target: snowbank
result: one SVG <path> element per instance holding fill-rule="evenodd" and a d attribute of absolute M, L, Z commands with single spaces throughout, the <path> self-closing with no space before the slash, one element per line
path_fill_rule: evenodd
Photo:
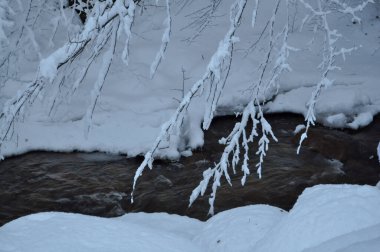
<path fill-rule="evenodd" d="M 190 226 L 198 224 L 196 220 L 181 218 L 174 216 L 168 219 L 166 218 L 161 219 L 162 214 L 153 214 L 147 218 L 140 221 L 129 221 L 129 216 L 109 219 L 77 214 L 49 212 L 26 216 L 14 221 L 4 226 L 0 232 L 0 251 L 27 251 L 34 252 L 53 251 L 57 252 L 62 251 L 107 251 L 111 252 L 122 251 L 146 252 L 179 251 L 201 251 L 201 248 L 195 244 L 187 237 L 183 237 L 175 232 L 171 232 L 164 229 L 168 221 L 172 222 L 176 224 L 176 230 L 180 231 Z M 149 222 L 153 220 L 159 225 L 151 227 Z"/>
<path fill-rule="evenodd" d="M 131 251 L 135 252 L 142 251 L 229 251 L 233 252 L 242 251 L 273 251 L 282 252 L 289 251 L 293 252 L 304 251 L 348 251 L 377 252 L 380 244 L 380 189 L 374 186 L 342 185 L 318 185 L 304 191 L 293 208 L 288 212 L 274 207 L 263 205 L 255 205 L 237 208 L 220 213 L 211 218 L 206 223 L 186 217 L 161 213 L 132 213 L 116 218 L 102 218 L 77 214 L 51 212 L 34 214 L 20 218 L 9 223 L 0 228 L 0 252 L 19 251 L 36 251 L 40 252 L 49 251 Z"/>
<path fill-rule="evenodd" d="M 318 185 L 311 188 L 307 188 L 298 199 L 296 203 L 287 216 L 288 217 L 282 219 L 258 245 L 255 251 L 290 251 L 288 252 L 302 251 L 307 248 L 316 246 L 330 239 L 362 229 L 380 223 L 380 191 L 375 187 L 369 186 L 347 185 Z"/>

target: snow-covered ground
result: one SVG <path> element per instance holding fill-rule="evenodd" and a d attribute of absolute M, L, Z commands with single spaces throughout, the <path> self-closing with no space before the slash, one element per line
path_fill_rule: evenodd
<path fill-rule="evenodd" d="M 219 213 L 205 222 L 183 216 L 171 215 L 164 213 L 132 213 L 116 218 L 102 218 L 77 214 L 53 212 L 39 213 L 23 217 L 6 224 L 0 228 L 0 252 L 43 252 L 78 251 L 83 252 L 104 251 L 111 252 L 122 251 L 126 252 L 183 251 L 199 252 L 203 251 L 234 252 L 255 251 L 298 252 L 303 251 L 312 252 L 316 251 L 320 252 L 345 251 L 378 252 L 380 247 L 380 186 L 338 185 L 317 185 L 304 191 L 293 208 L 289 212 L 267 205 L 253 205 L 234 209 Z"/>
<path fill-rule="evenodd" d="M 119 57 L 115 58 L 95 109 L 92 126 L 86 139 L 86 123 L 84 119 L 90 97 L 90 92 L 96 79 L 100 61 L 90 69 L 85 81 L 72 98 L 62 95 L 58 101 L 56 107 L 49 113 L 52 102 L 50 98 L 56 94 L 57 88 L 47 88 L 43 93 L 44 101 L 37 101 L 13 127 L 14 134 L 1 145 L 1 155 L 8 156 L 35 150 L 70 151 L 74 150 L 89 151 L 103 151 L 113 153 L 123 153 L 132 156 L 144 153 L 148 150 L 159 133 L 162 124 L 167 121 L 177 107 L 182 96 L 183 73 L 185 92 L 202 76 L 211 57 L 229 27 L 229 9 L 232 1 L 222 1 L 211 21 L 210 26 L 191 43 L 184 41 L 198 33 L 198 25 L 186 27 L 197 18 L 197 10 L 209 4 L 207 1 L 195 0 L 186 3 L 182 1 L 174 2 L 172 9 L 173 14 L 171 39 L 164 58 L 153 79 L 149 77 L 150 66 L 160 46 L 166 12 L 163 0 L 159 2 L 159 7 L 149 6 L 140 14 L 141 9 L 136 8 L 136 18 L 132 30 L 129 65 L 124 65 Z M 345 61 L 338 57 L 335 63 L 343 69 L 332 71 L 328 78 L 335 80 L 332 86 L 322 91 L 315 110 L 318 121 L 328 126 L 345 127 L 356 129 L 368 125 L 380 110 L 379 65 L 380 60 L 379 39 L 380 33 L 379 2 L 367 6 L 361 14 L 362 22 L 353 24 L 350 15 L 338 13 L 331 16 L 330 24 L 342 34 L 338 46 L 359 47 L 348 56 Z M 293 71 L 281 76 L 277 93 L 270 89 L 265 95 L 270 101 L 265 107 L 265 112 L 293 112 L 305 115 L 307 111 L 307 104 L 316 84 L 321 79 L 321 74 L 317 67 L 322 60 L 320 39 L 313 40 L 313 22 L 306 25 L 300 33 L 299 29 L 307 11 L 298 2 L 297 13 L 291 13 L 292 26 L 288 44 L 300 50 L 290 53 L 289 63 Z M 261 41 L 252 49 L 273 10 L 274 1 L 261 1 L 255 29 L 251 28 L 251 16 L 255 1 L 249 1 L 236 35 L 239 39 L 234 48 L 234 57 L 231 71 L 217 109 L 217 114 L 229 114 L 240 111 L 250 100 L 249 89 L 260 74 L 260 64 L 264 61 L 268 38 L 267 29 Z M 200 125 L 204 114 L 204 97 L 197 97 L 188 110 L 188 115 L 181 137 L 179 152 L 165 148 L 159 154 L 176 158 L 184 149 L 197 147 L 203 144 L 203 132 Z M 67 39 L 67 31 L 63 28 L 59 29 L 55 35 L 51 36 L 52 24 L 48 16 L 41 15 L 39 22 L 41 26 L 36 35 L 36 39 L 42 58 L 46 57 Z M 21 60 L 19 68 L 22 73 L 18 78 L 25 81 L 33 79 L 38 63 L 38 58 L 32 51 L 25 53 L 25 61 Z M 0 99 L 0 107 L 26 83 L 10 80 L 1 86 Z M 284 5 L 277 18 L 279 25 L 284 23 Z M 121 54 L 123 47 L 118 46 L 117 55 Z M 272 53 L 278 53 L 277 49 Z"/>

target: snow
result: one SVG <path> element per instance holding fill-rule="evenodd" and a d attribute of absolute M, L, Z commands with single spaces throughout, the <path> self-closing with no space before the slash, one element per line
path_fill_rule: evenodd
<path fill-rule="evenodd" d="M 367 228 L 364 228 L 344 235 L 336 237 L 321 244 L 315 247 L 310 248 L 305 250 L 305 252 L 317 252 L 321 251 L 326 252 L 339 252 L 343 251 L 348 252 L 362 251 L 367 252 L 377 252 L 380 247 L 380 224 L 376 224 Z"/>
<path fill-rule="evenodd" d="M 133 251 L 138 252 L 153 251 L 184 251 L 188 252 L 193 251 L 201 251 L 201 249 L 189 240 L 174 232 L 166 231 L 158 232 L 157 228 L 152 228 L 144 224 L 153 218 L 144 219 L 136 224 L 136 221 L 128 221 L 128 215 L 122 217 L 109 219 L 76 214 L 48 212 L 27 216 L 4 226 L 1 231 L 0 240 L 0 251 L 28 251 L 32 252 L 57 251 L 108 251 L 112 252 L 121 251 Z M 182 221 L 185 225 L 181 227 L 181 223 L 177 223 L 177 230 L 191 226 L 191 222 L 196 222 L 196 220 L 187 220 L 183 219 Z M 153 219 L 163 227 L 166 222 L 165 217 L 161 220 L 161 214 L 154 214 Z M 171 218 L 170 221 L 175 221 L 175 218 Z"/>
<path fill-rule="evenodd" d="M 278 208 L 265 205 L 251 205 L 253 206 L 241 207 L 222 212 L 209 219 L 204 225 L 200 232 L 196 234 L 193 241 L 198 244 L 207 251 L 211 252 L 228 251 L 240 252 L 249 251 L 254 248 L 257 242 L 267 235 L 269 230 L 274 226 L 286 215 L 286 211 Z"/>
<path fill-rule="evenodd" d="M 60 89 L 52 86 L 40 95 L 48 100 L 44 102 L 36 100 L 33 108 L 29 108 L 25 117 L 15 123 L 13 137 L 5 140 L 1 147 L 1 154 L 6 157 L 36 150 L 71 151 L 102 151 L 110 153 L 122 153 L 133 156 L 145 153 L 151 148 L 161 130 L 161 125 L 169 120 L 178 107 L 181 96 L 179 91 L 184 80 L 184 93 L 188 92 L 192 85 L 201 79 L 208 67 L 218 74 L 215 57 L 227 54 L 225 43 L 219 44 L 230 27 L 229 13 L 231 3 L 223 0 L 218 6 L 209 25 L 204 32 L 199 33 L 194 26 L 188 26 L 193 20 L 194 12 L 206 3 L 201 0 L 195 0 L 184 7 L 174 1 L 163 1 L 159 7 L 150 6 L 142 11 L 139 6 L 123 11 L 123 33 L 119 36 L 120 44 L 116 49 L 118 56 L 114 60 L 96 103 L 90 131 L 86 139 L 85 115 L 91 101 L 89 95 L 94 86 L 102 60 L 95 61 L 83 83 L 74 84 L 75 95 L 69 99 L 63 93 L 58 98 L 58 105 L 50 112 L 51 100 Z M 348 47 L 363 45 L 345 56 L 345 60 L 337 58 L 335 63 L 343 69 L 333 72 L 329 78 L 335 82 L 330 87 L 323 89 L 316 104 L 315 112 L 317 121 L 329 127 L 358 129 L 369 124 L 380 110 L 380 97 L 378 64 L 380 57 L 378 41 L 380 23 L 375 17 L 377 9 L 370 6 L 363 9 L 363 15 L 356 13 L 361 19 L 361 25 L 352 24 L 352 12 L 331 16 L 331 23 L 342 35 L 342 40 L 335 45 Z M 297 47 L 299 51 L 293 51 L 288 48 L 277 48 L 273 53 L 280 56 L 275 63 L 291 67 L 292 71 L 279 76 L 279 86 L 270 88 L 262 93 L 270 102 L 263 107 L 263 113 L 291 112 L 306 115 L 308 102 L 321 74 L 316 68 L 321 60 L 318 40 L 308 43 L 313 35 L 310 27 L 306 23 L 302 32 L 298 32 L 306 10 L 300 7 L 286 45 Z M 241 112 L 251 99 L 249 89 L 261 73 L 254 67 L 260 65 L 267 51 L 265 42 L 250 48 L 258 38 L 273 10 L 274 1 L 260 1 L 256 12 L 257 1 L 247 1 L 247 11 L 243 15 L 241 25 L 231 39 L 235 49 L 230 74 L 216 108 L 212 107 L 207 115 L 222 115 Z M 57 27 L 57 19 L 52 23 L 51 15 L 41 15 L 39 22 L 43 28 L 35 33 L 35 42 L 41 51 L 43 60 L 38 63 L 38 56 L 29 51 L 25 61 L 20 61 L 21 80 L 33 80 L 38 66 L 41 75 L 51 80 L 57 77 L 57 66 L 65 56 L 74 51 L 77 46 L 66 47 L 61 44 L 67 40 L 67 31 L 64 25 L 72 14 L 69 10 L 56 9 L 65 14 Z M 187 149 L 201 146 L 204 142 L 201 124 L 204 119 L 205 101 L 204 97 L 197 97 L 187 109 L 185 123 L 181 132 L 176 132 L 181 141 L 172 141 L 171 148 L 161 148 L 157 156 L 177 158 Z M 15 95 L 24 84 L 11 79 L 1 86 L 0 105 L 2 111 L 7 100 Z M 170 29 L 170 41 L 167 45 L 165 55 L 152 80 L 150 76 L 150 68 L 157 54 L 157 49 L 166 45 Z M 86 39 L 91 35 L 96 21 L 90 18 L 80 37 Z M 85 56 L 72 76 L 68 76 L 68 82 L 76 83 L 85 63 Z M 190 43 L 183 42 L 194 34 L 198 34 Z M 209 116 L 205 120 L 206 129 L 211 121 Z M 171 11 L 171 28 L 167 22 Z M 19 10 L 17 4 L 12 2 L 14 10 Z M 205 97 L 209 93 L 207 88 L 202 92 Z M 111 14 L 119 12 L 121 8 L 115 8 Z M 279 15 L 275 19 L 282 21 L 284 16 Z M 289 60 L 285 60 L 285 53 L 289 53 Z M 181 69 L 185 70 L 185 81 Z M 15 44 L 11 37 L 10 45 Z M 3 10 L 0 19 L 5 15 Z M 128 59 L 128 67 L 124 64 Z M 256 28 L 252 28 L 253 21 Z"/>
<path fill-rule="evenodd" d="M 294 135 L 298 134 L 300 132 L 305 129 L 305 125 L 301 124 L 299 126 L 298 124 L 293 132 Z"/>
<path fill-rule="evenodd" d="M 320 121 L 325 125 L 330 127 L 358 129 L 366 126 L 373 121 L 373 116 L 379 112 L 379 104 L 377 89 L 377 82 L 358 85 L 349 85 L 349 88 L 343 85 L 337 84 L 325 90 L 322 93 L 316 105 L 316 113 Z M 314 87 L 299 87 L 278 95 L 273 101 L 267 104 L 267 112 L 275 113 L 276 112 L 291 112 L 305 115 L 307 111 L 306 109 L 306 105 Z"/>
<path fill-rule="evenodd" d="M 272 234 L 261 240 L 257 246 L 255 251 L 289 251 L 293 252 L 316 246 L 335 237 L 350 233 L 380 223 L 380 191 L 376 187 L 352 185 L 318 185 L 311 188 L 307 188 L 301 195 L 294 206 L 289 212 L 286 218 L 282 219 L 270 232 Z"/>
<path fill-rule="evenodd" d="M 366 185 L 319 185 L 307 189 L 301 194 L 294 207 L 289 212 L 266 205 L 252 205 L 228 210 L 217 214 L 205 222 L 187 217 L 162 213 L 130 213 L 120 217 L 112 218 L 103 218 L 78 214 L 53 212 L 38 213 L 19 218 L 0 227 L 0 252 L 33 251 L 43 252 L 48 251 L 82 251 L 132 251 L 136 252 L 167 251 L 188 251 L 197 252 L 208 251 L 241 252 L 256 251 L 307 252 L 322 251 L 326 252 L 339 251 L 348 251 L 377 252 L 380 244 L 380 188 Z"/>

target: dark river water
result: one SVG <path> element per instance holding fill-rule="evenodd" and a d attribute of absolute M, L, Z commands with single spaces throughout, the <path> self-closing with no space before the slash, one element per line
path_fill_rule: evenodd
<path fill-rule="evenodd" d="M 16 218 L 32 213 L 44 211 L 62 211 L 109 217 L 122 215 L 127 212 L 143 211 L 148 212 L 166 212 L 189 216 L 204 220 L 208 218 L 208 194 L 195 202 L 192 207 L 188 209 L 188 200 L 192 190 L 199 184 L 203 171 L 219 159 L 223 146 L 219 145 L 217 139 L 227 136 L 235 121 L 235 117 L 222 117 L 216 119 L 211 128 L 205 135 L 205 145 L 201 149 L 194 151 L 193 156 L 174 161 L 156 160 L 153 171 L 146 171 L 139 181 L 135 195 L 134 205 L 130 203 L 130 194 L 134 173 L 142 159 L 138 158 L 128 159 L 122 156 L 109 155 L 101 153 L 68 153 L 34 152 L 0 161 L 0 226 Z M 292 207 L 300 193 L 307 187 L 317 184 L 330 183 L 375 184 L 380 180 L 380 167 L 376 153 L 376 149 L 380 136 L 380 118 L 376 117 L 371 125 L 359 131 L 337 130 L 316 126 L 310 130 L 309 137 L 298 156 L 296 152 L 299 136 L 294 136 L 293 131 L 297 125 L 303 123 L 303 117 L 289 114 L 268 115 L 279 143 L 271 142 L 268 154 L 264 163 L 262 179 L 258 179 L 254 170 L 256 158 L 250 160 L 252 174 L 243 188 L 240 183 L 241 173 L 232 176 L 233 186 L 231 187 L 223 180 L 215 202 L 215 211 L 217 212 L 239 206 L 261 203 L 273 205 L 288 210 Z"/>

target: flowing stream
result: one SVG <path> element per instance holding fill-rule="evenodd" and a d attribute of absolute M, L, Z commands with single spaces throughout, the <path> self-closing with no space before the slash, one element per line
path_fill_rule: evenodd
<path fill-rule="evenodd" d="M 0 163 L 0 226 L 16 218 L 32 213 L 44 211 L 62 211 L 109 217 L 122 215 L 127 212 L 143 211 L 148 212 L 166 212 L 189 216 L 204 220 L 208 218 L 208 201 L 209 193 L 196 201 L 192 207 L 188 208 L 188 200 L 192 190 L 197 186 L 202 176 L 202 172 L 219 159 L 224 147 L 218 144 L 220 137 L 227 136 L 237 119 L 233 117 L 228 116 L 215 119 L 210 129 L 205 136 L 205 145 L 201 149 L 194 151 L 192 156 L 176 161 L 156 160 L 153 170 L 145 172 L 138 182 L 134 205 L 130 203 L 130 194 L 134 172 L 141 161 L 141 157 L 127 159 L 122 156 L 110 155 L 102 153 L 78 153 L 33 152 L 9 158 Z M 291 114 L 268 115 L 268 121 L 272 124 L 278 143 L 271 141 L 269 151 L 264 163 L 262 179 L 258 179 L 255 170 L 256 157 L 249 161 L 252 173 L 244 187 L 240 184 L 241 174 L 240 170 L 232 177 L 233 183 L 232 187 L 223 179 L 215 201 L 215 212 L 250 204 L 269 204 L 288 210 L 292 207 L 298 196 L 305 188 L 316 184 L 331 183 L 375 184 L 380 180 L 380 168 L 376 151 L 376 147 L 380 138 L 380 117 L 376 117 L 371 125 L 358 131 L 338 130 L 317 126 L 310 130 L 309 137 L 297 157 L 296 152 L 299 136 L 292 133 L 297 125 L 303 123 L 303 117 Z"/>

